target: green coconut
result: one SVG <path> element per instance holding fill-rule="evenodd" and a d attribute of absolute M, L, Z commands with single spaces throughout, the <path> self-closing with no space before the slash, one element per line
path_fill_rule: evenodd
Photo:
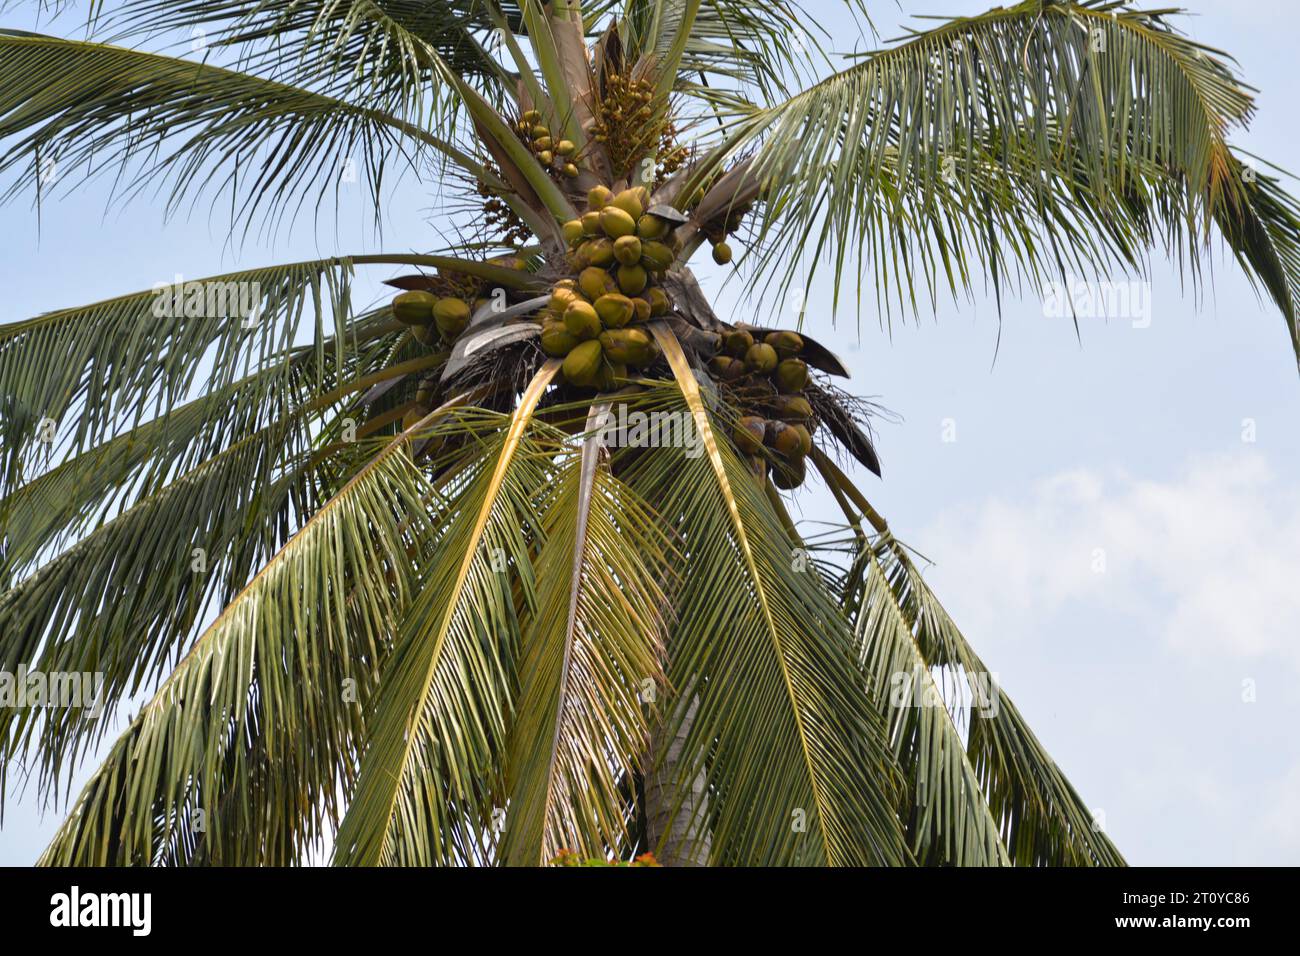
<path fill-rule="evenodd" d="M 772 347 L 764 343 L 753 344 L 745 353 L 744 360 L 746 367 L 753 371 L 764 374 L 768 373 L 774 370 L 778 363 L 776 352 Z"/>
<path fill-rule="evenodd" d="M 733 357 L 742 358 L 754 344 L 753 336 L 747 330 L 737 328 L 724 334 L 723 343 L 724 350 Z"/>
<path fill-rule="evenodd" d="M 631 235 L 635 232 L 635 219 L 620 207 L 612 204 L 601 209 L 599 215 L 601 228 L 611 239 Z"/>
<path fill-rule="evenodd" d="M 617 283 L 620 290 L 625 294 L 631 296 L 640 294 L 647 286 L 649 279 L 647 271 L 641 265 L 622 265 L 617 270 Z"/>
<path fill-rule="evenodd" d="M 432 310 L 437 300 L 430 292 L 417 290 L 399 293 L 392 301 L 391 307 L 395 318 L 409 325 L 427 325 L 432 318 Z"/>
<path fill-rule="evenodd" d="M 605 328 L 610 329 L 615 329 L 624 327 L 632 320 L 636 310 L 633 300 L 619 293 L 611 293 L 602 296 L 594 302 L 594 308 Z"/>
<path fill-rule="evenodd" d="M 798 358 L 786 358 L 778 363 L 773 377 L 778 387 L 782 392 L 791 393 L 802 391 L 807 385 L 809 381 L 809 373 L 807 364 Z"/>
<path fill-rule="evenodd" d="M 563 315 L 564 327 L 579 340 L 587 340 L 596 338 L 600 333 L 602 329 L 601 321 L 593 306 L 589 303 L 584 301 L 573 301 L 566 309 Z"/>
<path fill-rule="evenodd" d="M 725 241 L 716 243 L 713 247 L 712 252 L 713 261 L 720 265 L 724 265 L 732 261 L 732 249 Z"/>
<path fill-rule="evenodd" d="M 577 386 L 590 386 L 594 383 L 602 362 L 602 349 L 600 341 L 594 340 L 582 342 L 573 348 L 565 357 L 562 366 L 562 371 L 567 381 Z"/>
<path fill-rule="evenodd" d="M 764 341 L 775 349 L 781 359 L 789 359 L 798 355 L 804 347 L 804 342 L 801 336 L 791 331 L 774 331 L 765 336 Z"/>
<path fill-rule="evenodd" d="M 463 300 L 452 297 L 445 297 L 437 300 L 432 309 L 434 319 L 440 332 L 448 339 L 454 338 L 464 331 L 470 320 L 470 308 Z"/>

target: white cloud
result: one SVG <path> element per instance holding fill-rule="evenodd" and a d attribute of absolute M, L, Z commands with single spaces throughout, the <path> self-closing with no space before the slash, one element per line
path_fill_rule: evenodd
<path fill-rule="evenodd" d="M 1174 481 L 1140 479 L 1121 471 L 1074 470 L 1035 483 L 1022 498 L 1001 497 L 944 512 L 916 540 L 922 552 L 937 559 L 936 588 L 971 634 L 1006 633 L 1008 619 L 1016 622 L 1013 633 L 1076 606 L 1124 613 L 1175 650 L 1226 656 L 1235 661 L 1275 658 L 1300 671 L 1300 484 L 1277 477 L 1260 454 L 1252 452 L 1195 461 Z"/>

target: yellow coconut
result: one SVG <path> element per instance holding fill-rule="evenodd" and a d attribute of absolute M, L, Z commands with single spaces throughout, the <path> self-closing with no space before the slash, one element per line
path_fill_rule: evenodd
<path fill-rule="evenodd" d="M 432 308 L 434 319 L 439 329 L 446 338 L 453 338 L 460 334 L 468 324 L 470 319 L 470 308 L 461 298 L 445 297 L 438 300 Z"/>
<path fill-rule="evenodd" d="M 590 240 L 582 246 L 582 253 L 584 261 L 591 266 L 605 268 L 613 264 L 615 260 L 615 245 L 608 237 L 599 237 Z"/>
<path fill-rule="evenodd" d="M 634 265 L 640 262 L 642 255 L 642 243 L 640 239 L 633 235 L 619 237 L 613 244 L 613 256 L 623 265 Z"/>
<path fill-rule="evenodd" d="M 651 317 L 652 311 L 650 303 L 647 299 L 640 297 L 635 297 L 631 299 L 634 309 L 634 319 L 638 322 L 645 322 Z"/>
<path fill-rule="evenodd" d="M 655 354 L 653 340 L 644 330 L 636 328 L 625 328 L 602 332 L 599 338 L 606 357 L 610 362 L 635 366 L 645 365 L 652 361 Z"/>
<path fill-rule="evenodd" d="M 580 272 L 578 278 L 578 285 L 581 292 L 590 300 L 594 301 L 606 293 L 619 291 L 614 281 L 608 272 L 600 268 L 589 266 Z"/>
<path fill-rule="evenodd" d="M 576 178 L 579 176 L 580 172 L 579 168 L 574 164 L 572 162 L 563 164 L 562 171 L 565 176 L 569 178 Z"/>
<path fill-rule="evenodd" d="M 625 212 L 632 221 L 634 232 L 636 221 L 644 214 L 644 189 L 634 187 L 623 191 L 613 197 L 611 204 Z"/>
<path fill-rule="evenodd" d="M 431 293 L 424 291 L 405 291 L 394 297 L 391 306 L 395 318 L 409 325 L 424 325 L 431 321 L 433 307 L 437 299 Z"/>
<path fill-rule="evenodd" d="M 569 288 L 562 288 L 557 286 L 552 292 L 548 306 L 556 315 L 562 315 L 570 303 L 579 299 L 578 294 L 573 290 Z"/>
<path fill-rule="evenodd" d="M 667 295 L 660 287 L 653 287 L 647 290 L 645 294 L 650 306 L 651 315 L 661 315 L 666 313 L 670 307 L 670 303 Z"/>
<path fill-rule="evenodd" d="M 654 272 L 664 272 L 670 268 L 676 257 L 672 250 L 665 243 L 655 240 L 641 242 L 642 264 Z"/>
<path fill-rule="evenodd" d="M 597 211 L 589 211 L 582 215 L 580 220 L 582 224 L 584 234 L 591 236 L 599 235 L 601 229 L 600 222 L 600 213 Z"/>
<path fill-rule="evenodd" d="M 635 306 L 632 300 L 622 294 L 612 293 L 600 297 L 594 303 L 594 308 L 605 328 L 620 328 L 628 324 L 635 313 Z"/>
<path fill-rule="evenodd" d="M 592 187 L 588 192 L 588 210 L 597 212 L 607 205 L 613 197 L 613 192 L 607 187 L 599 184 Z"/>
<path fill-rule="evenodd" d="M 565 357 L 562 366 L 562 371 L 567 381 L 577 386 L 589 386 L 593 384 L 602 364 L 602 348 L 599 341 L 591 340 L 578 344 Z"/>
<path fill-rule="evenodd" d="M 571 245 L 582 239 L 585 233 L 581 219 L 574 219 L 564 223 L 562 227 L 562 235 L 566 243 Z"/>
<path fill-rule="evenodd" d="M 647 286 L 649 279 L 646 269 L 639 265 L 622 265 L 617 270 L 617 281 L 619 289 L 625 294 L 631 296 L 640 294 Z"/>
<path fill-rule="evenodd" d="M 564 326 L 571 333 L 580 340 L 594 339 L 601 333 L 602 327 L 599 317 L 591 304 L 584 301 L 574 301 L 568 306 L 563 315 Z"/>
<path fill-rule="evenodd" d="M 600 210 L 600 225 L 605 234 L 613 238 L 617 238 L 633 234 L 635 230 L 635 219 L 620 207 L 610 204 Z"/>
<path fill-rule="evenodd" d="M 575 336 L 563 325 L 552 324 L 543 328 L 540 338 L 541 349 L 549 356 L 556 357 L 563 357 L 579 344 L 579 339 Z"/>
<path fill-rule="evenodd" d="M 565 139 L 561 139 L 555 146 L 555 152 L 561 156 L 568 156 L 574 153 L 576 147 L 572 141 Z"/>
<path fill-rule="evenodd" d="M 668 223 L 664 220 L 652 215 L 644 214 L 637 221 L 637 235 L 643 239 L 661 239 L 668 231 Z"/>

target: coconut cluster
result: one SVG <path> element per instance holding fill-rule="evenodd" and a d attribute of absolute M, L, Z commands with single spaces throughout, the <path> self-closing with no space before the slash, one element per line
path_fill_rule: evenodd
<path fill-rule="evenodd" d="M 677 257 L 680 248 L 672 234 L 672 224 L 645 211 L 648 194 L 644 187 L 634 187 L 615 194 L 600 184 L 590 189 L 586 213 L 564 224 L 561 231 L 569 248 L 567 260 L 574 273 L 555 282 L 548 307 L 541 312 L 541 348 L 550 356 L 564 358 L 562 373 L 570 385 L 608 389 L 634 369 L 646 367 L 659 356 L 654 338 L 640 325 L 670 309 L 670 299 L 658 282 Z"/>
<path fill-rule="evenodd" d="M 741 325 L 722 335 L 720 353 L 711 360 L 710 367 L 715 377 L 733 390 L 739 402 L 748 412 L 737 421 L 733 433 L 734 444 L 747 455 L 772 461 L 772 482 L 782 490 L 795 488 L 803 482 L 806 471 L 806 456 L 812 451 L 812 436 L 816 423 L 812 407 L 803 393 L 810 381 L 809 366 L 800 356 L 805 346 L 803 338 L 793 331 L 775 331 L 759 334 Z"/>
<path fill-rule="evenodd" d="M 516 123 L 515 128 L 521 139 L 531 150 L 543 167 L 570 179 L 578 178 L 580 170 L 573 160 L 577 147 L 572 141 L 553 136 L 551 129 L 542 122 L 542 114 L 536 110 L 529 110 L 524 112 Z"/>

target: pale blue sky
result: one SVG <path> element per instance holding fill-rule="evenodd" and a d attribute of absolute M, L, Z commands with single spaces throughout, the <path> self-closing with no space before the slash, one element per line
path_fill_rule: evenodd
<path fill-rule="evenodd" d="M 929 580 L 967 635 L 1130 861 L 1136 864 L 1300 864 L 1300 743 L 1300 431 L 1300 378 L 1280 316 L 1258 300 L 1231 262 L 1217 257 L 1214 283 L 1199 303 L 1181 289 L 1177 270 L 1160 260 L 1153 265 L 1151 324 L 1082 319 L 1082 345 L 1069 321 L 1045 318 L 1036 294 L 1004 302 L 998 360 L 992 361 L 1000 324 L 991 297 L 883 330 L 872 306 L 863 308 L 860 340 L 850 313 L 829 324 L 829 276 L 817 281 L 808 330 L 842 354 L 853 372 L 850 390 L 874 397 L 902 419 L 878 425 L 884 481 L 861 472 L 862 486 L 901 537 L 935 561 Z M 1 208 L 3 322 L 151 286 L 178 273 L 194 278 L 235 268 L 337 253 L 426 248 L 439 242 L 423 214 L 431 204 L 427 186 L 408 181 L 398 189 L 377 242 L 362 211 L 362 190 L 346 195 L 338 230 L 303 228 L 272 246 L 225 249 L 223 228 L 201 216 L 164 223 L 159 199 L 103 214 L 107 184 L 93 185 L 43 208 L 39 238 L 33 211 L 20 203 Z M 1188 33 L 1236 55 L 1247 81 L 1260 88 L 1257 121 L 1235 141 L 1285 167 L 1298 166 L 1293 5 L 1277 0 L 1187 0 L 1198 15 L 1180 21 Z M 0 864 L 32 862 L 58 822 L 29 794 L 7 808 L 0 836 Z M 722 271 L 701 261 L 697 271 L 723 317 L 749 316 L 741 280 L 724 285 Z M 931 1 L 901 5 L 907 14 L 976 12 L 993 4 Z M 803 517 L 832 520 L 839 515 L 825 495 L 809 491 L 797 499 Z M 905 19 L 892 2 L 868 5 L 885 38 Z M 0 15 L 0 26 L 33 28 L 23 8 Z M 824 24 L 847 50 L 850 34 L 833 18 Z M 65 16 L 48 30 L 75 36 L 76 23 Z M 1242 441 L 1244 419 L 1255 422 L 1255 442 Z M 1243 702 L 1243 681 L 1254 681 L 1254 703 Z M 942 441 L 945 419 L 955 425 L 956 441 Z M 1105 552 L 1105 573 L 1092 570 L 1098 548 Z M 362 285 L 362 299 L 380 292 L 373 282 Z"/>

